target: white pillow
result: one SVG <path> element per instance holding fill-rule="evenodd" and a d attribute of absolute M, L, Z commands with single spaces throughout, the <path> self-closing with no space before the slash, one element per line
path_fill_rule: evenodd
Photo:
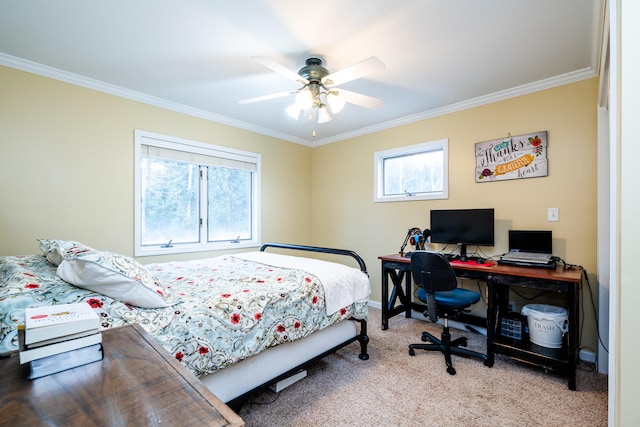
<path fill-rule="evenodd" d="M 58 266 L 57 275 L 67 282 L 81 288 L 93 291 L 134 306 L 145 308 L 158 308 L 170 306 L 165 300 L 165 292 L 157 277 L 133 259 L 119 254 L 103 251 L 99 251 L 77 242 L 57 240 L 53 241 L 59 255 L 62 259 Z"/>

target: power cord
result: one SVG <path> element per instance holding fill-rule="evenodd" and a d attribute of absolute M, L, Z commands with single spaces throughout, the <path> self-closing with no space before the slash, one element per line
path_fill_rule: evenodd
<path fill-rule="evenodd" d="M 584 278 L 587 284 L 589 291 L 590 300 L 594 315 L 597 333 L 598 341 L 603 348 L 604 348 L 607 353 L 609 352 L 608 348 L 602 340 L 599 328 L 599 319 L 597 313 L 593 296 L 590 282 L 587 274 L 586 269 L 582 268 Z"/>
<path fill-rule="evenodd" d="M 600 333 L 599 324 L 599 319 L 595 305 L 591 286 L 586 269 L 579 265 L 566 263 L 565 260 L 559 257 L 552 257 L 556 262 L 560 262 L 565 270 L 570 270 L 578 268 L 582 269 L 584 280 L 587 284 L 591 304 L 594 315 L 595 322 L 597 334 L 597 340 L 607 353 L 609 352 L 607 345 L 603 341 Z M 581 327 L 581 332 L 583 329 L 585 318 L 584 310 L 582 310 Z M 578 346 L 581 349 L 588 349 L 592 351 L 597 355 L 597 351 L 589 347 Z M 582 287 L 582 280 L 579 286 L 579 290 L 583 290 Z M 582 341 L 582 335 L 579 340 Z"/>

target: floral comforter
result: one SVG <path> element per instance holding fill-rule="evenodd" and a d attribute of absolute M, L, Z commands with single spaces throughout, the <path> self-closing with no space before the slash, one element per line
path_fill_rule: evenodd
<path fill-rule="evenodd" d="M 299 339 L 342 320 L 352 317 L 367 319 L 367 302 L 354 303 L 341 309 L 329 316 L 326 315 L 323 286 L 316 277 L 301 270 L 271 266 L 231 256 L 223 256 L 200 260 L 151 264 L 145 266 L 165 285 L 168 300 L 176 302 L 170 307 L 158 309 L 144 309 L 128 305 L 101 294 L 78 288 L 65 282 L 56 275 L 56 266 L 48 262 L 44 256 L 30 255 L 0 257 L 0 353 L 17 350 L 17 325 L 24 322 L 24 308 L 36 306 L 86 302 L 96 310 L 102 319 L 101 326 L 103 330 L 128 324 L 137 323 L 160 341 L 166 350 L 198 376 L 213 372 L 282 343 Z"/>

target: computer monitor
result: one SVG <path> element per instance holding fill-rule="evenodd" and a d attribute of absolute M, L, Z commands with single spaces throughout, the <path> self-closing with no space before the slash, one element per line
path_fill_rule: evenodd
<path fill-rule="evenodd" d="M 486 208 L 484 209 L 456 209 L 430 210 L 430 228 L 431 234 L 430 239 L 432 243 L 436 243 L 455 244 L 460 245 L 460 259 L 464 262 L 467 258 L 467 245 L 490 246 L 494 245 L 494 208 Z"/>

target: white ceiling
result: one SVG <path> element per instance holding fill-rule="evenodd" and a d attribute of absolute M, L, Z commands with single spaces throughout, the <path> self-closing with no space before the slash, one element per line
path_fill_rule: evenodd
<path fill-rule="evenodd" d="M 6 65 L 306 145 L 314 146 L 545 88 L 593 77 L 598 74 L 604 0 L 327 0 L 311 2 L 296 0 L 88 0 L 0 0 L 0 65 Z M 317 137 L 312 138 L 312 123 L 292 120 L 283 110 L 293 102 L 293 95 L 252 104 L 239 104 L 239 100 L 295 89 L 301 86 L 251 60 L 252 56 L 266 56 L 296 72 L 309 56 L 319 56 L 332 73 L 373 55 L 387 66 L 382 70 L 340 87 L 384 100 L 383 106 L 375 111 L 349 103 L 331 122 L 317 126 Z"/>

